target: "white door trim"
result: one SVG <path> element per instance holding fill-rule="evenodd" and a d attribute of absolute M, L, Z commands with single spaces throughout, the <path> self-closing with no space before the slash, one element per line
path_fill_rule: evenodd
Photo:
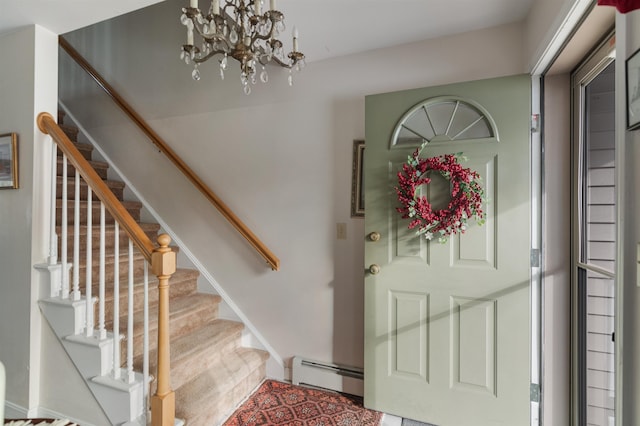
<path fill-rule="evenodd" d="M 543 325 L 544 311 L 543 301 L 544 297 L 543 277 L 544 263 L 542 253 L 542 231 L 544 200 L 544 184 L 543 173 L 544 167 L 543 144 L 540 120 L 542 109 L 541 105 L 542 81 L 541 77 L 533 75 L 531 83 L 532 116 L 530 137 L 531 161 L 530 169 L 531 173 L 531 231 L 530 235 L 532 254 L 530 285 L 531 343 L 531 361 L 530 365 L 531 373 L 532 396 L 530 404 L 531 408 L 531 426 L 539 426 L 543 417 L 542 388 L 544 349 L 542 344 L 544 337 L 544 329 Z M 532 392 L 537 387 L 538 392 Z"/>
<path fill-rule="evenodd" d="M 624 304 L 624 291 L 626 282 L 624 277 L 625 261 L 625 220 L 624 213 L 626 208 L 625 204 L 626 180 L 625 182 L 626 141 L 629 134 L 626 130 L 626 113 L 616 113 L 616 135 L 615 140 L 616 160 L 617 210 L 617 253 L 616 276 L 617 280 L 615 310 L 615 340 L 614 344 L 615 352 L 615 426 L 624 426 L 623 394 L 624 374 L 623 368 Z M 626 111 L 626 88 L 625 61 L 627 49 L 627 37 L 616 37 L 615 102 L 617 111 Z M 627 21 L 623 15 L 616 13 L 616 19 L 615 28 L 616 34 L 627 34 Z"/>

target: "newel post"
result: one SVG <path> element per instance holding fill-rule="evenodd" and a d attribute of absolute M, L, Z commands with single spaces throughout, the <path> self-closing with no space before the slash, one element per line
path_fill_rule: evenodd
<path fill-rule="evenodd" d="M 151 259 L 152 272 L 158 277 L 159 307 L 158 315 L 157 384 L 157 389 L 151 400 L 151 407 L 152 425 L 157 426 L 174 426 L 175 412 L 175 396 L 170 384 L 170 351 L 169 328 L 169 278 L 176 270 L 176 254 L 168 247 L 172 239 L 166 234 L 161 234 L 157 240 L 160 247 L 154 249 Z"/>

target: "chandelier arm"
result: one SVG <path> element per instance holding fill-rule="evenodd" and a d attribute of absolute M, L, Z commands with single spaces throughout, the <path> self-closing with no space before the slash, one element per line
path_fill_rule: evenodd
<path fill-rule="evenodd" d="M 205 41 L 213 46 L 213 42 L 215 41 L 222 42 L 226 45 L 227 49 L 228 50 L 222 50 L 223 53 L 228 53 L 232 50 L 233 46 L 233 44 L 222 34 L 217 33 L 209 36 L 206 36 L 199 32 L 201 36 Z"/>
<path fill-rule="evenodd" d="M 282 67 L 289 69 L 291 69 L 295 64 L 295 62 L 290 64 L 291 63 L 286 63 L 281 60 L 276 56 L 274 55 L 272 58 L 272 60 Z M 261 64 L 265 65 L 264 63 L 260 62 Z"/>
<path fill-rule="evenodd" d="M 225 3 L 221 8 L 220 14 L 221 16 L 223 15 L 232 16 L 225 10 L 228 8 L 233 8 L 237 14 L 238 7 L 235 4 L 228 2 L 225 1 Z"/>
<path fill-rule="evenodd" d="M 193 61 L 197 63 L 203 63 L 209 59 L 217 54 L 222 54 L 229 53 L 222 50 L 217 50 L 209 52 L 207 55 L 198 58 L 194 58 Z"/>

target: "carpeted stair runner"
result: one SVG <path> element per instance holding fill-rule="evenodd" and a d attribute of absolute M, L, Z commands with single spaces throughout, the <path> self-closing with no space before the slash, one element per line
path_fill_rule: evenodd
<path fill-rule="evenodd" d="M 219 296 L 197 292 L 198 271 L 179 268 L 170 281 L 171 386 L 176 391 L 176 417 L 184 419 L 189 426 L 213 426 L 221 424 L 264 378 L 268 352 L 240 347 L 243 324 L 218 318 Z M 106 276 L 107 288 L 105 300 L 107 329 L 111 331 L 113 306 L 113 266 L 116 261 L 120 263 L 120 332 L 126 334 L 126 318 L 128 271 L 128 240 L 120 230 L 120 258 L 114 259 L 114 220 L 107 214 L 106 239 Z M 91 233 L 86 230 L 87 188 L 83 182 L 80 189 L 81 225 L 79 232 L 80 244 L 80 267 L 79 273 L 81 290 L 84 294 L 86 263 L 86 240 L 92 238 L 92 284 L 94 296 L 98 294 L 99 254 L 99 204 L 93 196 Z M 103 179 L 107 185 L 138 222 L 140 218 L 141 202 L 123 201 L 125 183 L 108 179 L 108 163 L 92 160 L 92 145 L 78 142 L 78 128 L 64 124 L 64 113 L 59 113 L 59 121 L 63 130 Z M 139 372 L 142 364 L 142 321 L 143 261 L 141 254 L 135 250 L 134 321 L 134 364 Z M 157 279 L 150 273 L 149 291 L 150 305 L 150 373 L 155 374 L 156 359 L 157 301 Z M 73 167 L 69 164 L 67 188 L 68 192 L 69 224 L 73 220 L 74 192 Z M 139 223 L 154 243 L 160 226 L 153 223 Z M 73 252 L 73 227 L 69 226 L 67 253 L 71 262 Z M 60 157 L 58 170 L 57 195 L 60 199 L 63 182 Z M 57 224 L 60 231 L 62 201 L 58 199 Z M 151 392 L 155 392 L 155 381 L 151 386 Z"/>

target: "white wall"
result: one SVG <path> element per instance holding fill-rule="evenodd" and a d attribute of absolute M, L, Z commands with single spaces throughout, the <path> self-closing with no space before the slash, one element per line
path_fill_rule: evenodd
<path fill-rule="evenodd" d="M 359 366 L 363 365 L 363 220 L 350 218 L 350 201 L 352 140 L 364 138 L 364 96 L 369 94 L 522 73 L 525 69 L 521 59 L 522 34 L 518 24 L 313 63 L 297 76 L 294 88 L 286 86 L 286 71 L 270 68 L 270 84 L 258 86 L 249 98 L 242 93 L 235 65 L 221 83 L 214 63 L 203 66 L 201 82 L 191 80 L 191 69 L 178 61 L 179 47 L 184 41 L 183 27 L 178 23 L 178 2 L 170 1 L 69 35 L 69 40 L 118 89 L 216 193 L 239 215 L 281 259 L 282 271 L 272 273 L 243 240 L 221 218 L 150 145 L 124 134 L 125 126 L 116 114 L 99 115 L 87 108 L 93 99 L 104 102 L 100 96 L 85 90 L 66 91 L 69 81 L 63 82 L 62 97 L 85 127 L 89 128 L 111 158 L 218 281 L 285 360 L 295 355 Z M 340 222 L 347 223 L 347 240 L 336 240 L 336 226 Z M 76 88 L 85 88 L 78 74 L 66 71 Z"/>

